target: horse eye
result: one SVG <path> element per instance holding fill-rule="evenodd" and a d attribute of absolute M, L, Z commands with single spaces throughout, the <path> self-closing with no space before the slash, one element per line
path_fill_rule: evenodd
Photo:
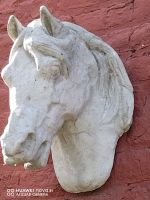
<path fill-rule="evenodd" d="M 60 75 L 60 70 L 58 66 L 52 66 L 50 71 L 50 75 L 52 79 L 55 79 L 59 77 Z"/>

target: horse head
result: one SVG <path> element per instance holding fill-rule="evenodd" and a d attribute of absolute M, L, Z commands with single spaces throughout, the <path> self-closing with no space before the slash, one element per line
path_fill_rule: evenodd
<path fill-rule="evenodd" d="M 7 66 L 3 69 L 1 74 L 4 81 L 9 88 L 10 100 L 10 114 L 7 125 L 1 138 L 2 150 L 5 164 L 13 165 L 24 164 L 24 167 L 28 169 L 46 166 L 49 154 L 51 148 L 53 157 L 55 170 L 61 184 L 67 191 L 78 192 L 91 190 L 95 189 L 104 183 L 108 177 L 113 163 L 114 151 L 117 139 L 129 128 L 132 120 L 133 102 L 132 86 L 125 71 L 124 67 L 116 52 L 108 45 L 95 35 L 76 25 L 58 20 L 48 11 L 46 7 L 42 6 L 40 10 L 40 18 L 29 23 L 25 28 L 14 15 L 10 17 L 8 23 L 8 34 L 14 43 L 10 53 L 9 62 Z M 86 174 L 80 169 L 85 168 L 86 173 L 91 172 L 90 165 L 91 159 L 95 159 L 93 170 L 100 165 L 105 154 L 111 155 L 109 161 L 108 167 L 105 177 L 101 180 L 102 174 L 98 175 L 91 173 L 91 178 L 87 178 Z M 97 181 L 91 187 L 87 186 L 92 180 L 93 176 Z M 108 149 L 111 140 L 112 142 L 112 148 Z M 70 177 L 65 178 L 66 171 Z M 96 160 L 96 156 L 101 158 Z M 60 175 L 60 167 L 62 171 Z M 100 155 L 97 154 L 100 150 Z M 83 174 L 81 177 L 81 170 Z"/>

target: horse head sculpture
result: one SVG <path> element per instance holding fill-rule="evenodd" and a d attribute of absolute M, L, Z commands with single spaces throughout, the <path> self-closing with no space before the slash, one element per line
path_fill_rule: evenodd
<path fill-rule="evenodd" d="M 24 164 L 25 169 L 32 169 L 46 166 L 50 152 L 51 150 L 56 175 L 61 185 L 66 191 L 75 193 L 89 191 L 93 190 L 103 185 L 109 177 L 113 164 L 116 145 L 119 138 L 122 134 L 128 130 L 131 124 L 134 104 L 133 93 L 133 89 L 123 65 L 117 53 L 101 39 L 77 25 L 67 22 L 62 22 L 53 16 L 46 7 L 42 6 L 40 10 L 40 18 L 29 23 L 25 28 L 14 15 L 10 17 L 8 23 L 8 33 L 14 43 L 10 53 L 9 64 L 3 69 L 1 74 L 4 81 L 9 88 L 10 100 L 10 114 L 7 125 L 1 138 L 2 151 L 5 164 L 12 165 Z"/>

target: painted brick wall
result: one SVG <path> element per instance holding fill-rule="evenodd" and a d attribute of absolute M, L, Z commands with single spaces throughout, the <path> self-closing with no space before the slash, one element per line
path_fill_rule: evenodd
<path fill-rule="evenodd" d="M 62 190 L 57 181 L 55 176 L 51 158 L 49 160 L 47 167 L 36 171 L 26 171 L 21 167 L 15 167 L 3 166 L 2 156 L 0 152 L 0 200 L 14 199 L 6 195 L 6 190 L 13 188 L 48 188 L 53 190 L 48 197 L 16 197 L 17 200 L 23 199 L 62 200 L 146 200 L 150 200 L 150 116 L 150 0 L 48 0 L 0 0 L 0 66 L 1 68 L 7 64 L 9 52 L 12 43 L 7 35 L 6 26 L 9 15 L 14 14 L 19 18 L 21 22 L 25 25 L 33 19 L 39 17 L 39 7 L 46 4 L 52 10 L 55 15 L 64 20 L 67 20 L 78 24 L 101 37 L 113 47 L 118 52 L 122 59 L 134 87 L 135 103 L 135 108 L 133 124 L 129 132 L 122 137 L 119 142 L 117 147 L 115 159 L 115 164 L 112 171 L 111 176 L 105 185 L 96 191 L 83 194 L 70 194 Z M 2 133 L 7 121 L 9 111 L 8 102 L 8 92 L 7 88 L 0 79 L 0 133 Z"/>

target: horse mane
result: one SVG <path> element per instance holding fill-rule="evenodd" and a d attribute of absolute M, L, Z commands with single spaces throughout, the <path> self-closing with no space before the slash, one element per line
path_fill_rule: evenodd
<path fill-rule="evenodd" d="M 132 122 L 133 108 L 134 101 L 133 96 L 133 88 L 126 72 L 123 64 L 121 60 L 115 50 L 107 44 L 100 38 L 77 25 L 67 22 L 63 22 L 65 27 L 74 32 L 84 41 L 86 45 L 93 55 L 96 61 L 99 72 L 99 77 L 97 85 L 97 89 L 99 90 L 100 97 L 105 99 L 104 110 L 100 123 L 103 125 L 113 122 L 117 122 L 118 118 L 120 119 L 120 126 L 122 133 L 128 130 Z"/>

